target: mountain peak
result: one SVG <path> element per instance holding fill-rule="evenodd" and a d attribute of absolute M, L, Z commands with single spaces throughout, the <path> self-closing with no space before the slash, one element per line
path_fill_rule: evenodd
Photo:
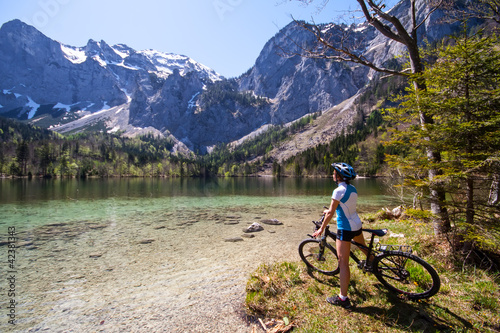
<path fill-rule="evenodd" d="M 0 28 L 0 30 L 8 29 L 9 30 L 14 30 L 18 31 L 22 28 L 25 27 L 29 27 L 29 25 L 18 19 L 14 19 L 3 24 Z"/>
<path fill-rule="evenodd" d="M 0 28 L 0 34 L 22 36 L 22 38 L 26 38 L 31 39 L 35 38 L 39 36 L 47 37 L 44 35 L 34 27 L 25 23 L 19 19 L 15 19 L 10 21 L 3 24 Z"/>

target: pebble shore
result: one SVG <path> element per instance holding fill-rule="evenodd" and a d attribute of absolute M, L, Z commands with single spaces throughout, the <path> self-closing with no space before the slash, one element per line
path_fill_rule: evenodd
<path fill-rule="evenodd" d="M 308 207 L 277 207 L 272 210 L 239 209 L 222 213 L 216 210 L 171 212 L 154 211 L 130 214 L 127 221 L 113 219 L 81 220 L 43 225 L 19 233 L 17 242 L 18 290 L 15 331 L 25 332 L 251 332 L 251 327 L 247 320 L 244 307 L 245 287 L 249 274 L 261 264 L 282 260 L 298 260 L 297 245 L 311 230 L 311 217 L 316 212 Z M 245 234 L 243 230 L 257 221 L 264 230 Z M 0 331 L 12 331 L 12 327 L 4 320 L 0 325 Z"/>

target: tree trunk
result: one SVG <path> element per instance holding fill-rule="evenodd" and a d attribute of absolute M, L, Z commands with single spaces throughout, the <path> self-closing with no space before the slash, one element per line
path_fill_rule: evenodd
<path fill-rule="evenodd" d="M 432 166 L 429 170 L 428 175 L 430 183 L 430 199 L 431 211 L 433 215 L 432 221 L 435 236 L 446 233 L 450 230 L 450 222 L 448 213 L 445 202 L 446 198 L 446 193 L 443 187 L 436 179 L 441 173 L 441 171 L 433 166 L 441 162 L 441 153 L 429 147 L 427 149 L 427 156 Z M 425 130 L 426 126 L 433 123 L 433 119 L 421 110 L 419 110 L 420 120 L 420 125 Z M 411 52 L 410 53 L 410 59 L 413 71 L 417 70 L 422 71 L 421 61 L 418 53 L 412 57 Z M 420 80 L 416 80 L 414 83 L 414 88 L 417 92 L 425 90 L 426 86 L 424 82 Z M 425 139 L 430 142 L 430 137 Z"/>

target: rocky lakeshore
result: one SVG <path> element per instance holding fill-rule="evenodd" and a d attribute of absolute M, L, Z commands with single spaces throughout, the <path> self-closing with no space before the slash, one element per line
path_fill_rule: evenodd
<path fill-rule="evenodd" d="M 251 328 L 244 311 L 245 285 L 249 274 L 261 264 L 281 260 L 298 260 L 297 245 L 311 230 L 311 219 L 317 217 L 317 209 L 304 204 L 244 205 L 221 209 L 209 203 L 200 208 L 161 199 L 148 201 L 147 210 L 138 207 L 144 207 L 145 202 L 109 202 L 105 204 L 71 203 L 76 211 L 82 211 L 77 220 L 72 213 L 59 212 L 55 222 L 31 227 L 19 227 L 16 236 L 17 267 L 16 320 L 14 326 L 6 321 L 0 322 L 0 331 L 37 332 L 41 331 L 60 332 L 147 332 L 154 331 L 177 332 L 249 332 Z M 89 212 L 104 209 L 103 217 L 95 217 Z M 261 227 L 248 233 L 243 231 L 256 224 Z M 6 304 L 3 298 L 1 308 L 5 309 Z M 0 249 L 6 249 L 6 241 L 2 245 Z M 27 212 L 15 212 L 22 216 Z"/>

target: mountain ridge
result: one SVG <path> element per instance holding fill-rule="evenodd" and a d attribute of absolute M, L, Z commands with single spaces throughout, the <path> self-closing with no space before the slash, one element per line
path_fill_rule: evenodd
<path fill-rule="evenodd" d="M 360 65 L 299 57 L 297 45 L 306 48 L 315 46 L 315 37 L 293 21 L 265 44 L 253 67 L 237 78 L 226 79 L 211 69 L 184 56 L 150 50 L 136 51 L 123 44 L 109 45 L 104 41 L 89 40 L 84 47 L 69 46 L 52 40 L 35 29 L 18 20 L 5 23 L 0 30 L 0 74 L 7 78 L 0 83 L 0 115 L 36 123 L 40 126 L 64 133 L 85 130 L 93 119 L 101 124 L 104 131 L 124 131 L 128 136 L 151 131 L 155 134 L 175 138 L 179 145 L 204 153 L 216 144 L 236 141 L 268 125 L 278 125 L 292 122 L 308 114 L 328 111 L 359 93 L 376 75 L 374 71 Z M 329 23 L 320 27 L 334 39 L 348 32 L 350 42 L 377 64 L 382 64 L 401 54 L 401 46 L 385 38 L 368 24 L 350 25 Z M 425 34 L 437 39 L 449 33 L 450 27 L 439 27 L 438 22 L 445 13 L 433 12 L 423 27 Z M 409 8 L 403 0 L 391 10 L 401 17 L 408 16 Z M 419 18 L 429 14 L 424 0 L 417 2 Z M 352 109 L 340 127 L 347 128 L 353 114 Z"/>

